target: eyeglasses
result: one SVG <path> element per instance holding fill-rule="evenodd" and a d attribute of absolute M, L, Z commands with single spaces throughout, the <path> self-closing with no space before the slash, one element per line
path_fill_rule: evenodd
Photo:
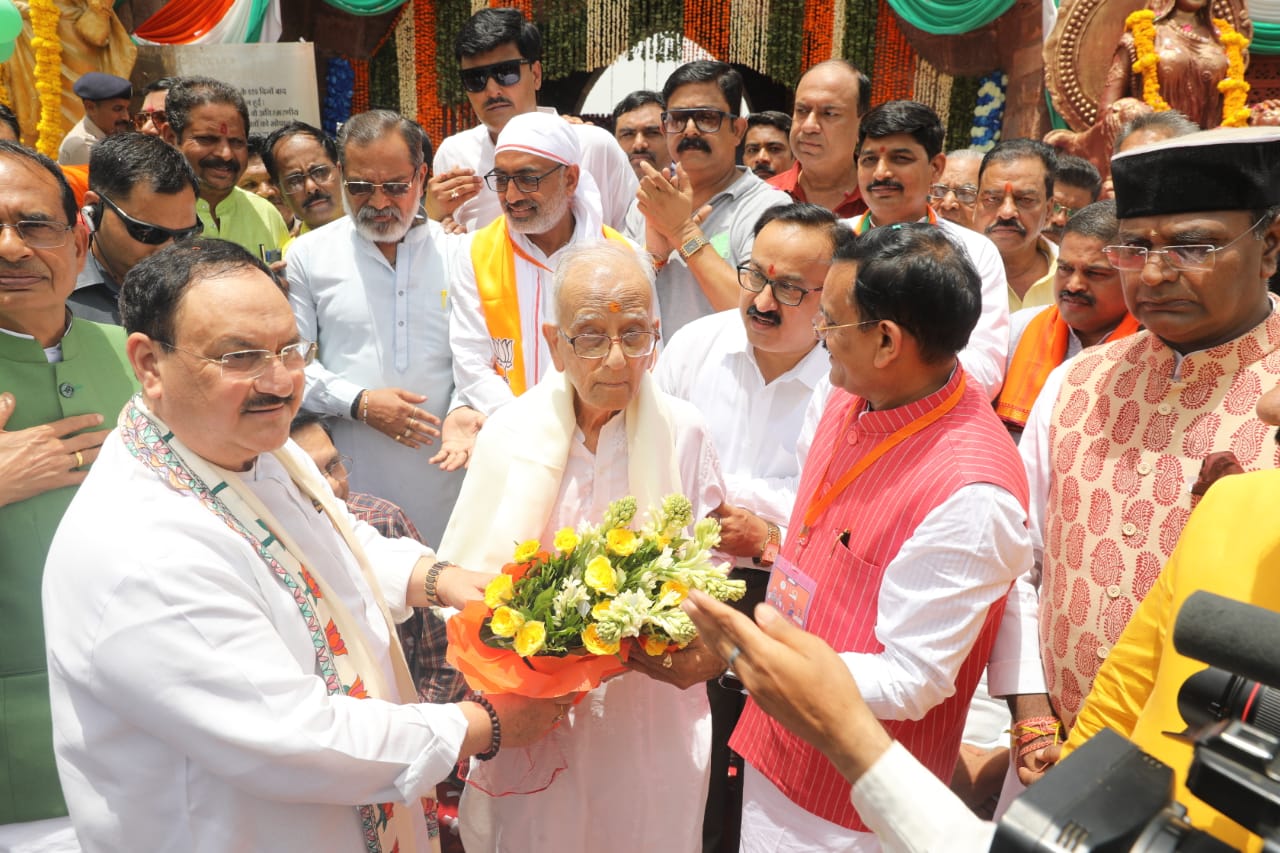
<path fill-rule="evenodd" d="M 662 112 L 661 117 L 665 131 L 669 134 L 681 133 L 686 129 L 688 122 L 692 120 L 697 130 L 702 133 L 712 134 L 719 131 L 725 118 L 738 118 L 736 114 L 714 109 L 678 109 Z"/>
<path fill-rule="evenodd" d="M 626 331 L 620 337 L 593 333 L 580 334 L 571 338 L 561 331 L 560 336 L 569 342 L 576 356 L 589 359 L 599 359 L 607 357 L 610 353 L 614 342 L 618 343 L 624 355 L 629 358 L 640 358 L 650 355 L 655 348 L 657 335 L 652 331 Z"/>
<path fill-rule="evenodd" d="M 541 181 L 560 169 L 564 168 L 564 164 L 557 164 L 546 172 L 539 174 L 520 173 L 512 175 L 493 170 L 486 174 L 484 178 L 487 187 L 492 191 L 501 194 L 506 192 L 510 183 L 514 183 L 519 191 L 526 194 L 537 192 Z"/>
<path fill-rule="evenodd" d="M 823 287 L 807 288 L 784 281 L 769 279 L 750 265 L 744 264 L 737 267 L 739 285 L 743 289 L 753 293 L 761 293 L 767 285 L 771 287 L 774 298 L 778 303 L 787 306 L 798 306 L 808 294 L 822 291 Z"/>
<path fill-rule="evenodd" d="M 1217 253 L 1224 251 L 1251 233 L 1265 220 L 1264 216 L 1226 244 L 1220 247 L 1209 244 L 1174 245 L 1159 249 L 1133 245 L 1112 245 L 1104 247 L 1103 253 L 1112 267 L 1123 272 L 1141 271 L 1149 261 L 1150 256 L 1162 255 L 1173 269 L 1183 271 L 1200 271 L 1213 269 Z"/>
<path fill-rule="evenodd" d="M 133 118 L 135 127 L 140 130 L 144 128 L 150 120 L 156 127 L 167 122 L 167 116 L 165 110 L 154 110 L 150 111 L 141 111 L 135 114 Z"/>
<path fill-rule="evenodd" d="M 353 461 L 350 456 L 340 455 L 331 460 L 323 469 L 326 474 L 337 479 L 341 479 L 347 477 L 353 469 L 354 465 Z"/>
<path fill-rule="evenodd" d="M 316 165 L 305 171 L 292 173 L 284 177 L 282 184 L 284 191 L 292 196 L 304 191 L 308 177 L 319 186 L 328 182 L 333 173 L 333 167 L 325 165 Z"/>
<path fill-rule="evenodd" d="M 853 323 L 835 324 L 823 324 L 818 316 L 814 318 L 813 329 L 815 337 L 819 342 L 825 342 L 830 331 L 846 328 L 855 327 L 861 327 L 875 324 L 880 322 L 880 320 L 870 320 Z"/>
<path fill-rule="evenodd" d="M 1054 216 L 1061 215 L 1068 219 L 1075 215 L 1081 208 L 1070 208 L 1056 201 L 1052 201 L 1052 212 Z"/>
<path fill-rule="evenodd" d="M 461 82 L 465 90 L 472 93 L 479 93 L 484 91 L 489 79 L 493 79 L 499 87 L 509 87 L 515 85 L 521 78 L 521 66 L 526 64 L 532 65 L 534 60 L 509 60 L 461 70 L 460 75 Z"/>
<path fill-rule="evenodd" d="M 316 343 L 307 341 L 302 341 L 285 346 L 277 354 L 267 350 L 247 350 L 231 352 L 217 358 L 212 358 L 174 346 L 173 344 L 161 341 L 163 346 L 220 366 L 222 377 L 235 380 L 253 380 L 258 378 L 268 370 L 273 361 L 278 360 L 287 370 L 294 371 L 303 369 L 314 360 L 316 352 Z"/>
<path fill-rule="evenodd" d="M 930 200 L 937 202 L 942 202 L 949 193 L 953 193 L 959 203 L 966 205 L 974 204 L 977 200 L 978 188 L 969 183 L 955 186 L 939 183 L 930 186 L 929 193 Z"/>
<path fill-rule="evenodd" d="M 148 245 L 160 245 L 172 240 L 177 241 L 201 234 L 204 228 L 203 224 L 198 218 L 193 226 L 180 229 L 172 229 L 135 219 L 124 212 L 105 195 L 99 195 L 100 199 L 110 208 L 123 223 L 128 234 L 133 240 Z"/>
<path fill-rule="evenodd" d="M 345 181 L 344 185 L 349 195 L 357 198 L 371 195 L 379 188 L 389 197 L 399 197 L 408 193 L 414 184 L 410 181 L 399 181 L 376 183 L 365 181 L 357 180 L 353 181 Z"/>
<path fill-rule="evenodd" d="M 23 220 L 14 224 L 0 223 L 0 235 L 4 228 L 11 228 L 15 230 L 20 238 L 30 249 L 48 249 L 60 247 L 66 243 L 68 235 L 73 226 L 51 221 L 35 220 Z"/>

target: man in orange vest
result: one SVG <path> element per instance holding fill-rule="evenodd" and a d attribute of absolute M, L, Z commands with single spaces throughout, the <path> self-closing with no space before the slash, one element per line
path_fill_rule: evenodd
<path fill-rule="evenodd" d="M 556 116 L 533 112 L 511 118 L 497 138 L 493 169 L 484 176 L 487 192 L 497 193 L 504 215 L 479 230 L 460 239 L 453 257 L 450 338 L 458 393 L 463 402 L 487 416 L 538 382 L 552 365 L 548 346 L 540 331 L 545 323 L 555 322 L 551 278 L 563 250 L 573 242 L 605 238 L 627 242 L 619 233 L 603 224 L 600 196 L 593 177 L 580 168 L 581 150 L 574 128 Z"/>
<path fill-rule="evenodd" d="M 996 410 L 1016 441 L 1020 437 L 1031 408 L 1051 370 L 1086 348 L 1131 334 L 1139 328 L 1136 320 L 1127 312 L 1119 273 L 1107 260 L 1102 250 L 1115 241 L 1118 228 L 1113 200 L 1092 204 L 1080 210 L 1065 226 L 1055 270 L 1055 305 L 1038 308 L 1027 308 L 1012 314 L 1009 366 Z"/>

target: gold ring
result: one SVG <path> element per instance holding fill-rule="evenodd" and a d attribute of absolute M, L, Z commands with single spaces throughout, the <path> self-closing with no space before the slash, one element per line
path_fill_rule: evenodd
<path fill-rule="evenodd" d="M 83 455 L 81 451 L 77 450 L 78 451 L 74 451 L 75 465 L 76 468 L 82 467 L 85 463 Z"/>
<path fill-rule="evenodd" d="M 455 200 L 459 197 L 459 193 L 456 189 L 452 191 L 450 196 L 451 200 Z"/>
<path fill-rule="evenodd" d="M 662 662 L 662 667 L 670 669 L 673 665 L 673 661 L 671 653 L 667 652 L 664 656 Z"/>
<path fill-rule="evenodd" d="M 392 436 L 396 442 L 400 442 L 402 441 L 402 437 L 403 436 L 399 435 Z"/>
<path fill-rule="evenodd" d="M 408 439 L 411 435 L 411 429 L 407 427 L 402 434 L 401 438 Z"/>

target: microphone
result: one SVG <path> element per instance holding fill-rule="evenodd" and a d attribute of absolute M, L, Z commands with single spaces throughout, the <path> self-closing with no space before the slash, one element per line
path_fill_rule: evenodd
<path fill-rule="evenodd" d="M 1181 654 L 1266 685 L 1280 687 L 1280 613 L 1204 591 L 1197 591 L 1187 598 L 1177 616 L 1173 634 L 1174 648 Z"/>

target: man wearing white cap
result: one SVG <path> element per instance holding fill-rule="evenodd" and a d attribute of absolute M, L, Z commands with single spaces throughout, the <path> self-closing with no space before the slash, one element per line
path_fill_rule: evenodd
<path fill-rule="evenodd" d="M 541 330 L 551 312 L 551 278 L 562 252 L 569 244 L 603 238 L 627 242 L 619 233 L 603 223 L 599 190 L 592 176 L 580 167 L 581 151 L 574 127 L 554 115 L 535 112 L 512 117 L 497 138 L 493 169 L 486 174 L 484 192 L 497 199 L 503 215 L 475 233 L 463 237 L 456 248 L 450 341 L 454 357 L 455 382 L 463 402 L 487 416 L 541 380 L 552 362 Z"/>

